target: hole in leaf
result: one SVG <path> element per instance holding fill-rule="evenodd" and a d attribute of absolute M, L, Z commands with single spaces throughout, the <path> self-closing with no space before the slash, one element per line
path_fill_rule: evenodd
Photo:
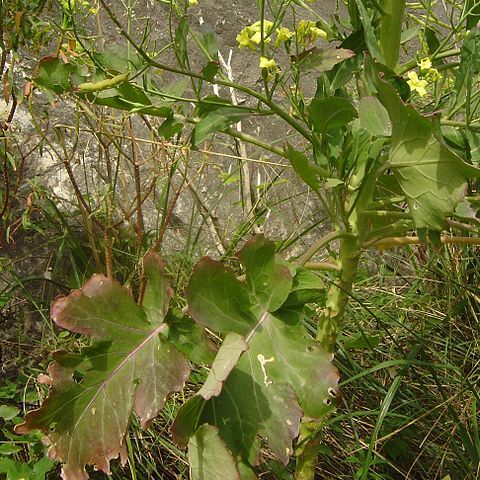
<path fill-rule="evenodd" d="M 78 384 L 82 382 L 85 375 L 84 374 L 77 371 L 74 371 L 73 376 L 74 381 Z"/>
<path fill-rule="evenodd" d="M 327 405 L 329 405 L 327 406 L 331 405 L 332 401 L 330 398 L 325 398 L 323 402 Z"/>

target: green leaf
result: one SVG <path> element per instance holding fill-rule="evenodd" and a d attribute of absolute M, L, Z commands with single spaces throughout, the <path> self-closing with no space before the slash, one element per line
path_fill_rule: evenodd
<path fill-rule="evenodd" d="M 440 43 L 438 39 L 435 31 L 430 28 L 426 27 L 428 28 L 425 28 L 424 33 L 428 48 L 428 53 L 431 55 L 435 53 L 440 47 Z"/>
<path fill-rule="evenodd" d="M 104 68 L 105 70 L 118 72 L 135 71 L 140 71 L 145 64 L 145 60 L 136 50 L 132 49 L 129 50 L 126 45 L 122 45 L 110 43 L 103 52 L 94 52 L 93 56 L 96 62 Z"/>
<path fill-rule="evenodd" d="M 337 186 L 344 185 L 344 181 L 334 178 L 327 178 L 324 185 L 326 189 L 327 188 L 329 189 L 333 188 L 336 188 Z"/>
<path fill-rule="evenodd" d="M 61 94 L 72 89 L 72 86 L 70 82 L 70 75 L 77 70 L 73 64 L 64 63 L 57 57 L 49 56 L 41 59 L 36 71 L 35 82 L 40 86 L 57 94 Z"/>
<path fill-rule="evenodd" d="M 0 405 L 0 418 L 2 418 L 6 420 L 10 420 L 15 417 L 19 413 L 19 409 L 15 407 L 6 405 Z"/>
<path fill-rule="evenodd" d="M 286 307 L 298 307 L 310 303 L 316 303 L 320 305 L 325 304 L 326 287 L 324 281 L 315 273 L 304 268 L 298 268 L 293 279 L 292 287 L 288 297 L 283 306 Z"/>
<path fill-rule="evenodd" d="M 353 51 L 346 49 L 337 48 L 321 49 L 315 47 L 300 54 L 300 55 L 291 57 L 292 62 L 297 64 L 297 67 L 301 72 L 306 73 L 314 71 L 320 73 L 330 71 L 334 66 L 355 55 Z"/>
<path fill-rule="evenodd" d="M 172 429 L 175 441 L 184 446 L 204 423 L 217 427 L 219 436 L 235 459 L 238 470 L 250 472 L 250 466 L 255 465 L 258 459 L 260 446 L 257 436 L 263 437 L 280 461 L 286 463 L 293 452 L 292 440 L 298 436 L 300 420 L 303 415 L 319 418 L 329 411 L 338 391 L 338 374 L 331 362 L 331 355 L 323 351 L 319 343 L 309 339 L 298 315 L 289 315 L 287 302 L 294 284 L 293 269 L 286 267 L 284 261 L 276 257 L 273 243 L 258 235 L 248 242 L 239 254 L 241 263 L 246 273 L 246 283 L 239 281 L 233 272 L 217 262 L 204 258 L 197 264 L 186 291 L 190 313 L 196 321 L 212 329 L 227 334 L 204 387 L 181 408 Z M 297 280 L 297 286 L 319 287 L 320 281 L 305 277 Z M 216 451 L 217 446 L 204 446 L 206 452 Z"/>
<path fill-rule="evenodd" d="M 197 145 L 206 139 L 209 134 L 226 129 L 233 123 L 240 121 L 245 118 L 250 116 L 251 112 L 243 108 L 237 107 L 222 99 L 216 96 L 210 96 L 203 99 L 199 105 L 197 111 L 200 121 L 196 124 L 192 134 L 192 144 Z"/>
<path fill-rule="evenodd" d="M 205 400 L 209 400 L 211 397 L 219 395 L 222 389 L 224 383 L 233 368 L 234 368 L 243 352 L 247 350 L 248 346 L 243 337 L 233 332 L 229 332 L 226 336 L 211 367 L 210 374 L 198 394 L 202 396 Z"/>
<path fill-rule="evenodd" d="M 22 434 L 34 429 L 40 429 L 48 438 L 50 446 L 49 456 L 63 462 L 62 477 L 88 479 L 84 466 L 90 464 L 108 474 L 110 460 L 120 455 L 122 463 L 126 463 L 126 449 L 124 440 L 132 409 L 139 418 L 144 428 L 159 414 L 169 394 L 182 389 L 190 370 L 187 361 L 171 342 L 161 336 L 169 327 L 163 322 L 172 292 L 165 279 L 163 262 L 157 254 L 151 253 L 144 257 L 144 271 L 148 280 L 142 307 L 135 303 L 129 289 L 102 275 L 95 275 L 79 290 L 74 290 L 66 297 L 59 297 L 52 306 L 52 318 L 62 328 L 91 337 L 93 343 L 78 354 L 59 352 L 54 354 L 54 361 L 48 368 L 48 377 L 44 376 L 44 382 L 51 384 L 50 392 L 40 409 L 28 413 L 24 424 L 16 426 L 15 432 Z"/>
<path fill-rule="evenodd" d="M 461 62 L 456 72 L 455 83 L 455 88 L 457 92 L 457 102 L 465 98 L 465 92 L 471 90 L 473 84 L 474 76 L 480 73 L 480 29 L 476 28 L 465 37 L 461 52 L 460 58 Z"/>
<path fill-rule="evenodd" d="M 218 46 L 217 41 L 214 30 L 206 24 L 200 26 L 200 40 L 202 48 L 206 54 L 209 61 L 202 69 L 202 75 L 209 80 L 213 80 L 218 71 L 220 67 L 218 60 Z"/>
<path fill-rule="evenodd" d="M 3 399 L 9 399 L 14 398 L 18 389 L 17 385 L 13 382 L 7 379 L 4 385 L 0 387 L 0 398 Z"/>
<path fill-rule="evenodd" d="M 345 38 L 340 45 L 341 48 L 350 50 L 354 52 L 354 56 L 335 66 L 329 74 L 330 86 L 331 91 L 334 92 L 339 89 L 345 87 L 352 78 L 354 74 L 362 69 L 363 59 L 363 54 L 366 50 L 365 38 L 363 30 L 359 30 L 352 33 Z"/>
<path fill-rule="evenodd" d="M 320 99 L 313 99 L 309 108 L 309 118 L 313 125 L 314 129 L 324 135 L 333 129 L 345 126 L 357 117 L 357 113 L 350 101 L 345 98 L 337 97 L 330 97 L 332 98 Z"/>
<path fill-rule="evenodd" d="M 480 136 L 478 133 L 467 130 L 465 133 L 468 141 L 469 151 L 470 156 L 471 160 L 474 164 L 480 164 Z"/>
<path fill-rule="evenodd" d="M 461 158 L 450 150 L 443 141 L 438 121 L 425 118 L 410 105 L 405 105 L 390 84 L 383 81 L 378 74 L 376 84 L 379 99 L 388 111 L 392 124 L 392 136 L 389 163 L 407 199 L 410 211 L 417 229 L 428 229 L 439 232 L 445 228 L 445 218 L 454 212 L 457 204 L 464 198 L 467 179 L 480 175 L 479 170 L 463 162 Z"/>
<path fill-rule="evenodd" d="M 203 328 L 186 315 L 184 315 L 180 309 L 175 307 L 169 310 L 164 322 L 169 326 L 168 336 L 169 340 L 174 344 L 176 348 L 184 354 L 188 359 L 194 363 L 211 365 L 215 358 L 216 350 L 215 344 L 208 338 Z"/>
<path fill-rule="evenodd" d="M 247 243 L 241 251 L 239 255 L 239 259 L 246 274 L 247 286 L 251 294 L 253 294 L 257 302 L 268 312 L 274 312 L 280 308 L 287 298 L 293 283 L 293 280 L 287 267 L 282 265 L 278 265 L 275 256 L 275 245 L 262 236 L 258 236 L 254 240 Z"/>
<path fill-rule="evenodd" d="M 359 115 L 361 126 L 373 136 L 380 137 L 387 137 L 391 135 L 390 119 L 386 110 L 377 98 L 373 97 L 364 97 L 360 99 L 359 106 Z"/>
<path fill-rule="evenodd" d="M 182 131 L 183 127 L 183 123 L 176 120 L 172 110 L 169 115 L 158 129 L 158 134 L 168 140 Z"/>
<path fill-rule="evenodd" d="M 382 57 L 379 46 L 379 42 L 376 36 L 372 21 L 373 16 L 367 9 L 363 0 L 356 0 L 356 4 L 358 8 L 359 12 L 359 18 L 362 24 L 364 31 L 366 44 L 367 44 L 370 55 L 374 58 L 378 60 L 382 60 Z"/>
<path fill-rule="evenodd" d="M 470 12 L 466 20 L 466 29 L 471 30 L 476 27 L 480 19 L 480 3 L 476 0 L 466 0 L 466 5 L 465 3 L 464 11 L 468 11 Z"/>
<path fill-rule="evenodd" d="M 32 468 L 34 476 L 34 480 L 44 480 L 46 474 L 52 469 L 54 465 L 54 461 L 47 457 L 44 457 L 34 464 Z"/>
<path fill-rule="evenodd" d="M 4 444 L 0 444 L 0 455 L 9 455 L 15 453 L 16 453 L 22 450 L 22 448 L 17 445 L 10 443 L 6 443 Z"/>
<path fill-rule="evenodd" d="M 294 149 L 288 142 L 284 150 L 294 170 L 300 178 L 318 194 L 320 191 L 321 185 L 320 178 L 329 174 L 321 168 L 311 162 L 306 155 Z"/>
<path fill-rule="evenodd" d="M 6 473 L 6 480 L 44 480 L 47 473 L 52 469 L 54 463 L 50 458 L 44 457 L 31 466 L 27 464 L 8 458 L 0 458 L 0 473 Z"/>
<path fill-rule="evenodd" d="M 192 480 L 236 480 L 241 478 L 232 456 L 218 435 L 218 429 L 208 424 L 203 424 L 190 439 L 188 446 L 188 456 Z"/>
<path fill-rule="evenodd" d="M 207 80 L 212 81 L 217 73 L 218 73 L 220 66 L 220 64 L 216 61 L 209 61 L 206 66 L 202 68 L 202 74 Z"/>
<path fill-rule="evenodd" d="M 175 32 L 174 40 L 175 54 L 181 66 L 184 68 L 187 66 L 188 58 L 188 50 L 187 46 L 188 40 L 189 26 L 187 21 L 185 17 L 182 17 L 177 28 Z"/>
<path fill-rule="evenodd" d="M 414 26 L 403 31 L 401 35 L 401 40 L 400 42 L 402 45 L 409 42 L 411 40 L 418 36 L 420 36 L 422 31 L 421 30 L 418 26 Z"/>
<path fill-rule="evenodd" d="M 189 308 L 189 312 L 196 321 L 218 332 L 235 332 L 246 337 L 256 323 L 256 317 L 250 310 L 249 292 L 245 284 L 238 281 L 233 271 L 224 269 L 222 264 L 206 257 L 198 263 L 190 280 L 187 291 L 187 297 Z M 217 293 L 222 291 L 222 295 L 216 295 L 213 302 L 204 300 Z"/>

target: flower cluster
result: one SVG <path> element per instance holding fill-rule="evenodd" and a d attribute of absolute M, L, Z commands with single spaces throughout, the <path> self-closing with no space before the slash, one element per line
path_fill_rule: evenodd
<path fill-rule="evenodd" d="M 248 48 L 254 50 L 258 47 L 261 42 L 262 37 L 261 28 L 261 23 L 262 22 L 258 21 L 253 24 L 244 28 L 237 36 L 236 39 L 238 43 L 240 48 Z M 271 43 L 271 35 L 273 32 L 273 23 L 264 19 L 263 26 L 263 33 L 264 43 Z"/>
<path fill-rule="evenodd" d="M 412 71 L 408 72 L 408 78 L 407 82 L 411 90 L 416 92 L 422 97 L 427 94 L 426 86 L 427 87 L 430 81 L 435 81 L 439 79 L 440 75 L 437 69 L 432 67 L 432 63 L 430 58 L 426 57 L 419 62 L 418 65 L 420 69 L 420 77 L 416 72 Z"/>
<path fill-rule="evenodd" d="M 327 38 L 327 33 L 323 30 L 317 27 L 315 22 L 306 20 L 301 20 L 298 25 L 295 32 L 298 44 L 302 47 L 305 47 L 312 43 L 319 38 Z"/>
<path fill-rule="evenodd" d="M 280 72 L 280 69 L 276 63 L 274 59 L 270 59 L 266 57 L 262 56 L 260 58 L 259 67 L 266 73 L 267 77 L 268 78 L 269 78 Z"/>
<path fill-rule="evenodd" d="M 299 21 L 295 31 L 292 31 L 285 27 L 279 27 L 274 30 L 272 21 L 264 20 L 263 25 L 263 37 L 266 44 L 270 43 L 272 36 L 275 32 L 276 36 L 275 47 L 279 47 L 283 43 L 290 42 L 294 37 L 300 47 L 305 47 L 312 43 L 319 38 L 327 38 L 327 33 L 323 30 L 318 28 L 315 22 L 306 20 Z M 258 21 L 253 24 L 244 28 L 237 36 L 236 39 L 240 48 L 248 48 L 254 50 L 260 45 L 262 36 L 261 31 L 261 22 Z"/>
<path fill-rule="evenodd" d="M 305 48 L 319 38 L 326 38 L 327 35 L 325 31 L 317 27 L 316 23 L 312 21 L 303 20 L 299 22 L 294 32 L 285 27 L 281 26 L 275 29 L 273 22 L 264 19 L 263 24 L 263 33 L 262 30 L 262 23 L 258 21 L 242 29 L 236 38 L 240 48 L 247 48 L 255 51 L 262 42 L 262 35 L 264 44 L 270 44 L 274 35 L 276 36 L 274 45 L 276 49 L 282 44 L 288 45 L 295 39 L 299 47 Z M 279 72 L 280 70 L 274 59 L 262 55 L 259 66 L 269 78 Z"/>

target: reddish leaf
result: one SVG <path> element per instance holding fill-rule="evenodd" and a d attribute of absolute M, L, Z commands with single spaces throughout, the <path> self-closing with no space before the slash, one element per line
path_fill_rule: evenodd
<path fill-rule="evenodd" d="M 79 354 L 60 352 L 54 354 L 55 361 L 49 366 L 47 380 L 51 385 L 50 393 L 40 409 L 28 413 L 24 424 L 16 427 L 16 433 L 24 433 L 37 428 L 44 432 L 50 445 L 49 456 L 63 462 L 62 478 L 66 480 L 87 480 L 85 465 L 90 464 L 106 473 L 110 472 L 110 460 L 120 455 L 123 464 L 127 460 L 124 439 L 132 410 L 137 414 L 143 427 L 147 426 L 162 408 L 169 394 L 182 389 L 190 370 L 186 359 L 163 334 L 168 328 L 164 321 L 172 291 L 165 280 L 163 262 L 157 254 L 150 253 L 144 258 L 144 269 L 148 279 L 143 306 L 136 305 L 130 291 L 113 280 L 96 274 L 79 290 L 74 290 L 68 296 L 57 298 L 52 307 L 52 317 L 59 326 L 92 337 L 93 343 Z"/>

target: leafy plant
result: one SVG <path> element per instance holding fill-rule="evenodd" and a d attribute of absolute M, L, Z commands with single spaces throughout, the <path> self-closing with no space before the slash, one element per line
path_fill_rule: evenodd
<path fill-rule="evenodd" d="M 437 38 L 443 25 L 429 4 L 425 9 L 431 24 L 419 22 L 412 31 L 402 31 L 406 21 L 416 21 L 404 1 L 346 1 L 349 18 L 325 20 L 304 2 L 259 2 L 260 20 L 242 30 L 237 37 L 240 47 L 251 50 L 259 63 L 262 91 L 237 83 L 219 57 L 209 34 L 200 39 L 186 18 L 196 2 L 170 2 L 172 44 L 179 66 L 162 63 L 147 41 L 138 43 L 104 0 L 98 0 L 104 12 L 119 29 L 129 47 L 128 62 L 93 51 L 66 61 L 56 56 L 43 58 L 37 71 L 36 86 L 58 95 L 75 96 L 78 101 L 162 120 L 158 134 L 198 149 L 213 136 L 221 133 L 274 154 L 287 161 L 302 182 L 312 189 L 333 230 L 288 262 L 278 257 L 275 244 L 257 234 L 240 250 L 239 259 L 244 275 L 207 257 L 199 261 L 179 302 L 185 301 L 193 321 L 168 311 L 170 296 L 162 263 L 156 252 L 182 189 L 177 190 L 168 209 L 168 191 L 158 236 L 143 260 L 136 303 L 127 289 L 113 280 L 109 245 L 105 244 L 107 276 L 96 275 L 80 289 L 54 302 L 51 315 L 58 325 L 94 339 L 80 354 L 57 352 L 49 369 L 50 395 L 39 410 L 29 413 L 18 433 L 39 427 L 51 441 L 50 455 L 64 462 L 63 479 L 88 478 L 84 465 L 91 464 L 108 473 L 110 460 L 120 455 L 125 463 L 125 434 L 132 409 L 145 427 L 162 410 L 167 394 L 181 390 L 190 370 L 182 352 L 196 363 L 210 363 L 213 352 L 202 328 L 218 333 L 221 344 L 201 389 L 181 407 L 171 430 L 179 447 L 187 447 L 192 478 L 256 479 L 262 451 L 273 455 L 286 466 L 295 455 L 295 479 L 314 479 L 322 433 L 339 395 L 338 378 L 332 359 L 337 339 L 349 317 L 347 310 L 366 249 L 413 245 L 478 244 L 478 103 L 472 100 L 479 76 L 476 21 L 478 2 L 452 3 L 459 24 L 441 41 Z M 370 444 L 356 475 L 365 480 L 378 460 L 373 458 L 374 443 L 401 383 L 420 351 L 417 345 L 385 391 Z M 282 147 L 235 125 L 244 118 L 273 116 L 295 134 Z M 190 80 L 190 86 L 172 92 L 171 84 L 158 85 L 157 72 L 169 72 Z M 422 49 L 406 62 L 399 64 L 401 45 L 417 35 Z M 140 253 L 149 249 L 142 234 L 141 197 L 137 181 L 137 228 Z M 201 50 L 205 66 L 193 71 L 190 56 L 192 40 Z M 471 457 L 466 463 L 478 469 L 478 456 L 465 428 L 460 430 Z M 87 218 L 96 217 L 74 181 L 76 197 Z M 301 20 L 287 26 L 287 13 L 301 10 L 316 20 Z M 316 76 L 316 91 L 311 99 L 303 83 L 309 74 Z M 361 337 L 350 343 L 351 348 L 380 342 L 378 337 Z M 209 85 L 229 88 L 231 99 L 209 92 Z M 328 249 L 331 261 L 311 262 L 321 249 Z M 227 261 L 238 237 L 227 250 L 220 241 L 222 260 Z M 250 200 L 246 218 L 261 217 Z M 249 98 L 240 106 L 232 93 L 240 91 Z M 68 26 L 79 36 L 73 12 Z M 216 233 L 216 224 L 205 208 L 203 213 Z M 293 467 L 274 467 L 288 477 Z M 304 324 L 313 325 L 315 341 Z M 322 279 L 310 270 L 327 271 Z M 201 351 L 190 348 L 198 341 Z M 462 39 L 462 49 L 453 48 Z M 465 35 L 466 24 L 473 30 Z"/>

